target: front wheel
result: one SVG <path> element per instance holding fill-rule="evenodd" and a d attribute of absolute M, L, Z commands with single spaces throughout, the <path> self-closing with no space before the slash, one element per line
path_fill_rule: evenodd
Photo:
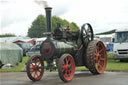
<path fill-rule="evenodd" d="M 28 59 L 26 70 L 27 68 L 27 75 L 29 78 L 30 79 L 33 81 L 37 81 L 41 79 L 43 75 L 44 71 L 45 70 L 40 68 L 45 66 L 44 65 L 42 58 L 39 56 L 33 56 L 31 57 L 30 57 L 29 61 Z"/>
<path fill-rule="evenodd" d="M 58 65 L 58 71 L 60 79 L 66 83 L 67 82 L 71 81 L 74 76 L 75 70 L 75 63 L 73 57 L 69 54 L 64 54 L 64 56 L 63 54 L 59 60 Z"/>

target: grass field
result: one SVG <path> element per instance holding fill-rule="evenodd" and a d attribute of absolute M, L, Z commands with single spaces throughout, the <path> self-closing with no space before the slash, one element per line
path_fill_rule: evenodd
<path fill-rule="evenodd" d="M 113 54 L 109 54 L 108 57 L 107 67 L 106 70 L 111 71 L 116 71 L 114 70 L 119 71 L 128 71 L 128 62 L 123 62 L 115 61 L 113 58 Z"/>
<path fill-rule="evenodd" d="M 107 66 L 106 70 L 109 71 L 128 71 L 128 62 L 123 62 L 115 61 L 113 58 L 113 54 L 108 54 L 107 61 Z M 14 67 L 13 67 L 10 69 L 0 69 L 0 72 L 18 72 L 22 71 L 25 63 L 26 63 L 28 59 L 27 55 L 26 57 L 23 57 L 23 61 L 21 63 L 20 62 L 18 66 Z M 81 67 L 76 67 L 76 70 L 89 70 L 83 66 Z"/>

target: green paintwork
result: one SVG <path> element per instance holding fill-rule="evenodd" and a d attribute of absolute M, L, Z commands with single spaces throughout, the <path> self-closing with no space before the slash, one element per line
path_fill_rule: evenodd
<path fill-rule="evenodd" d="M 59 55 L 63 53 L 72 53 L 74 50 L 74 48 L 77 48 L 77 44 L 73 42 L 67 42 L 59 41 L 55 41 L 54 44 L 58 52 L 57 51 L 57 55 Z"/>

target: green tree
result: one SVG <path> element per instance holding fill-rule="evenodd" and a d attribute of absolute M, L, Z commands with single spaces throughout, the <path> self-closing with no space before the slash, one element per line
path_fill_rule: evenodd
<path fill-rule="evenodd" d="M 52 28 L 53 26 L 52 31 L 57 27 L 57 23 L 60 23 L 61 25 L 61 27 L 66 27 L 66 26 L 69 22 L 60 18 L 61 17 L 53 16 L 52 19 Z"/>
<path fill-rule="evenodd" d="M 0 37 L 15 37 L 17 35 L 9 33 L 8 34 L 4 34 L 0 35 Z"/>
<path fill-rule="evenodd" d="M 46 36 L 42 34 L 45 32 L 46 32 L 46 19 L 43 15 L 39 15 L 32 23 L 32 24 L 28 31 L 28 36 L 32 38 L 38 38 Z M 71 31 L 73 31 L 76 30 L 74 31 L 79 30 L 79 27 L 75 24 L 77 23 L 71 22 L 73 23 L 70 23 L 66 20 L 65 19 L 61 19 L 61 18 L 56 16 L 52 16 L 52 33 L 57 26 L 57 23 L 60 23 L 62 28 L 66 28 L 69 24 Z"/>
<path fill-rule="evenodd" d="M 70 23 L 69 27 L 70 26 L 71 31 L 75 31 L 79 30 L 79 27 L 75 24 L 77 23 L 74 22 Z"/>
<path fill-rule="evenodd" d="M 39 38 L 44 36 L 43 33 L 46 32 L 46 19 L 43 15 L 39 15 L 32 23 L 32 24 L 28 31 L 28 36 L 32 38 Z"/>
<path fill-rule="evenodd" d="M 75 22 L 71 22 L 71 23 L 64 19 L 62 19 L 56 16 L 53 16 L 52 19 L 52 23 L 53 27 L 52 31 L 57 27 L 57 23 L 60 23 L 62 28 L 65 28 L 69 25 L 71 31 L 75 31 L 79 30 L 79 28 L 76 24 Z"/>

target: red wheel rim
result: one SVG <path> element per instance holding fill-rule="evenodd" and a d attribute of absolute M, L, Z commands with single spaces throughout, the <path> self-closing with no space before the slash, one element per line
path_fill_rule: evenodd
<path fill-rule="evenodd" d="M 39 69 L 39 67 L 44 67 L 44 65 L 42 60 L 39 56 L 35 56 L 31 59 L 30 64 L 30 73 L 32 77 L 36 80 L 38 80 L 42 78 L 44 71 L 43 69 Z"/>
<path fill-rule="evenodd" d="M 62 67 L 62 71 L 65 79 L 67 80 L 71 80 L 73 78 L 75 70 L 75 66 L 73 58 L 70 56 L 66 56 L 63 61 Z"/>
<path fill-rule="evenodd" d="M 96 69 L 98 72 L 99 73 L 103 73 L 106 67 L 107 56 L 106 51 L 104 44 L 100 41 L 96 44 L 96 49 L 95 56 L 94 61 L 95 59 L 95 65 Z"/>

